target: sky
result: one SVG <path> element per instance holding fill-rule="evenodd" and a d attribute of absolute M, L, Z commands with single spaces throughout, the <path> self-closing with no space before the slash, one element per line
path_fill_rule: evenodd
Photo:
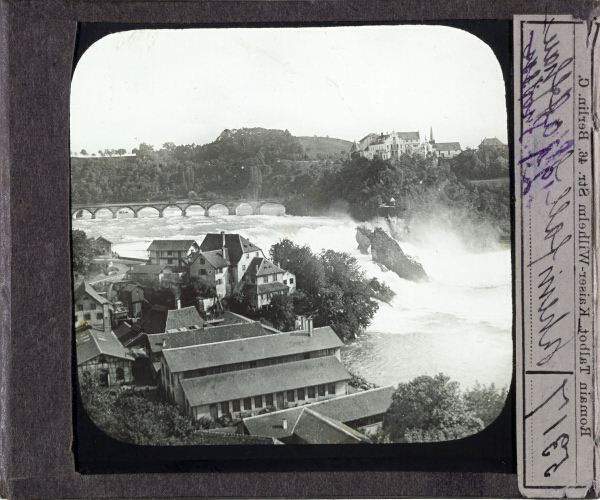
<path fill-rule="evenodd" d="M 233 28 L 170 30 L 137 30 L 108 35 L 91 46 L 80 59 L 73 76 L 71 94 L 71 151 L 108 149 L 133 149 L 143 142 L 159 148 L 165 143 L 186 144 L 204 144 L 214 141 L 224 129 L 258 127 L 287 130 L 294 136 L 328 136 L 352 141 L 359 140 L 370 133 L 417 131 L 429 138 L 430 126 L 437 142 L 460 142 L 462 147 L 476 147 L 484 137 L 496 137 L 507 144 L 507 122 L 504 83 L 499 63 L 489 46 L 471 34 L 455 28 L 417 25 L 310 28 Z"/>

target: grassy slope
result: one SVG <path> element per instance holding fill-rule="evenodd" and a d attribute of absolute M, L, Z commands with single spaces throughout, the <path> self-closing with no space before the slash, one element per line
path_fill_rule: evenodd
<path fill-rule="evenodd" d="M 319 137 L 297 137 L 297 138 L 305 148 L 307 156 L 312 159 L 316 158 L 318 154 L 322 154 L 326 156 L 335 155 L 339 155 L 343 149 L 348 154 L 353 142 L 340 139 Z"/>

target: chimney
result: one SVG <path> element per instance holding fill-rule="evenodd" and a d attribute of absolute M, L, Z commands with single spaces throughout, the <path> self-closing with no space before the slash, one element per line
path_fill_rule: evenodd
<path fill-rule="evenodd" d="M 308 327 L 308 334 L 311 338 L 313 335 L 313 319 L 314 318 L 310 317 L 307 319 Z"/>
<path fill-rule="evenodd" d="M 227 250 L 226 243 L 226 236 L 224 231 L 221 232 L 222 248 L 222 255 L 223 259 L 228 260 Z"/>
<path fill-rule="evenodd" d="M 176 298 L 176 307 L 177 309 L 181 309 L 181 302 L 180 298 Z"/>
<path fill-rule="evenodd" d="M 288 427 L 287 422 L 288 424 L 287 419 L 288 418 L 284 418 L 283 420 L 282 418 L 282 428 L 285 430 L 287 430 Z"/>

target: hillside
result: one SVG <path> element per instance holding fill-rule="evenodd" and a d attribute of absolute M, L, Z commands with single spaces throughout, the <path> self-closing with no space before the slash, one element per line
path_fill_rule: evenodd
<path fill-rule="evenodd" d="M 320 154 L 323 159 L 323 157 L 340 156 L 343 150 L 346 155 L 352 146 L 352 142 L 341 139 L 318 137 L 315 136 L 311 137 L 297 137 L 297 138 L 304 148 L 306 156 L 310 159 L 318 159 Z"/>

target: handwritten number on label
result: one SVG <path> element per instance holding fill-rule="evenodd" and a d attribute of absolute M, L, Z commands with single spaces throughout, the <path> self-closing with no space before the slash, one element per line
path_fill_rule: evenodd
<path fill-rule="evenodd" d="M 569 439 L 569 435 L 564 433 L 563 433 L 554 441 L 548 445 L 542 453 L 542 456 L 550 456 L 551 452 L 559 447 L 565 451 L 565 456 L 560 462 L 552 464 L 544 473 L 544 477 L 550 477 L 552 473 L 556 471 L 569 457 L 567 446 Z"/>

